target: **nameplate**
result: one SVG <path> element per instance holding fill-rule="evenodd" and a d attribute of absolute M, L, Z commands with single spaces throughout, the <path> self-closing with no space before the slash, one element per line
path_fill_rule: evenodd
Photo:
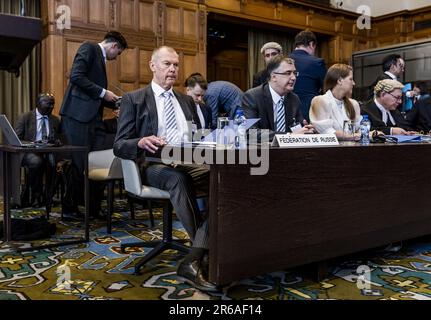
<path fill-rule="evenodd" d="M 326 146 L 339 145 L 338 139 L 335 134 L 308 134 L 304 135 L 284 134 L 276 134 L 272 142 L 272 146 L 284 148 L 293 147 L 299 147 Z"/>

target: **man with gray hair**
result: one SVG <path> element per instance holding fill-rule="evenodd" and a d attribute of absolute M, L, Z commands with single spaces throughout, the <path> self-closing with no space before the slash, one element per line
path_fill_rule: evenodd
<path fill-rule="evenodd" d="M 265 65 L 267 65 L 270 60 L 275 57 L 282 54 L 282 48 L 280 44 L 276 42 L 266 42 L 262 47 L 260 51 L 265 61 Z M 269 75 L 267 72 L 266 67 L 265 69 L 260 71 L 253 76 L 253 88 L 258 86 L 268 81 Z"/>
<path fill-rule="evenodd" d="M 149 63 L 153 76 L 152 82 L 144 88 L 125 94 L 121 102 L 121 111 L 118 124 L 118 129 L 114 144 L 114 154 L 120 158 L 144 161 L 167 143 L 171 143 L 187 141 L 190 134 L 187 122 L 198 119 L 193 98 L 173 89 L 179 73 L 179 54 L 171 47 L 163 46 L 154 50 Z M 209 261 L 208 254 L 209 242 L 207 217 L 200 214 L 196 198 L 198 193 L 207 194 L 209 187 L 209 170 L 203 166 L 191 166 L 183 165 L 171 166 L 155 162 L 146 162 L 142 177 L 147 185 L 169 192 L 171 202 L 177 216 L 183 225 L 193 244 L 191 251 L 179 266 L 177 272 L 178 276 L 183 280 L 203 291 L 217 291 L 217 287 L 208 281 L 208 269 Z M 202 127 L 197 123 L 197 129 Z"/>
<path fill-rule="evenodd" d="M 246 118 L 260 118 L 260 120 L 252 129 L 263 129 L 268 130 L 268 137 L 271 141 L 276 133 L 282 134 L 286 133 L 303 134 L 314 133 L 314 127 L 305 121 L 300 108 L 300 101 L 298 97 L 293 91 L 297 75 L 297 71 L 293 59 L 280 55 L 270 60 L 268 64 L 267 71 L 270 76 L 268 82 L 247 91 L 244 95 L 242 103 L 242 107 Z"/>
<path fill-rule="evenodd" d="M 363 107 L 361 113 L 368 116 L 371 122 L 371 130 L 376 130 L 381 131 L 385 134 L 398 135 L 406 135 L 415 134 L 408 125 L 408 124 L 397 108 L 397 107 L 402 100 L 402 94 L 403 84 L 395 80 L 390 79 L 386 79 L 378 82 L 374 88 L 374 100 Z"/>

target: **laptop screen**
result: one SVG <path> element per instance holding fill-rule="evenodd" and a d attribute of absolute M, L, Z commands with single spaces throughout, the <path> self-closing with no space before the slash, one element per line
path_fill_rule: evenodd
<path fill-rule="evenodd" d="M 0 117 L 0 126 L 2 130 L 4 137 L 6 140 L 8 144 L 15 146 L 29 146 L 34 144 L 24 144 L 21 142 L 6 116 L 7 115 L 1 114 Z"/>

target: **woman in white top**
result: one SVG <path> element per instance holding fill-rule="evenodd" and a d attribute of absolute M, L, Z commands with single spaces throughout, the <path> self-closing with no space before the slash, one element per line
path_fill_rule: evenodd
<path fill-rule="evenodd" d="M 353 79 L 352 67 L 345 64 L 335 64 L 328 69 L 324 82 L 324 87 L 326 94 L 314 97 L 312 101 L 309 114 L 311 123 L 313 124 L 317 132 L 323 134 L 335 133 L 338 139 L 344 139 L 343 130 L 344 121 L 350 120 L 354 122 L 355 128 L 354 139 L 360 139 L 359 129 L 362 118 L 359 105 L 357 101 L 349 98 L 352 94 L 352 90 L 355 83 Z"/>

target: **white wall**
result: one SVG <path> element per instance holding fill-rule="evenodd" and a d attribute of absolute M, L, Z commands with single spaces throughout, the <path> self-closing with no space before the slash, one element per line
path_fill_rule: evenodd
<path fill-rule="evenodd" d="M 343 6 L 339 7 L 345 10 L 356 12 L 357 8 L 362 5 L 370 6 L 371 11 L 371 16 L 375 17 L 387 14 L 404 10 L 412 10 L 423 7 L 431 6 L 431 0 L 331 0 L 331 3 L 335 8 L 341 1 Z"/>

